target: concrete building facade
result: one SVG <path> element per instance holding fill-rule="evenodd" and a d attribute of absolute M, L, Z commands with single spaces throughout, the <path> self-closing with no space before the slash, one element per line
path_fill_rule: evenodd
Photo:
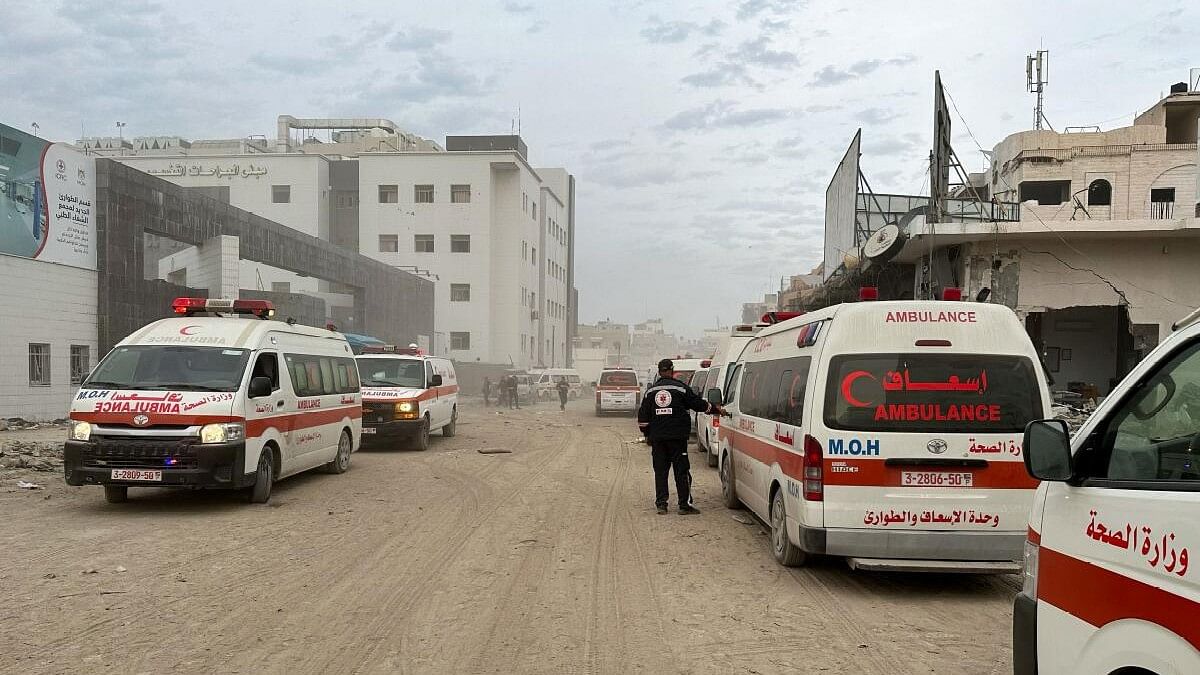
<path fill-rule="evenodd" d="M 526 143 L 518 136 L 448 136 L 445 151 L 438 144 L 403 131 L 384 119 L 301 119 L 280 115 L 277 138 L 191 141 L 168 136 L 136 138 L 119 148 L 109 139 L 82 139 L 79 145 L 182 186 L 219 192 L 230 204 L 435 282 L 436 324 L 425 345 L 432 351 L 462 361 L 511 364 L 523 368 L 569 365 L 577 315 L 574 281 L 574 177 L 564 169 L 536 169 L 528 163 Z M 342 325 L 352 316 L 347 288 L 261 263 L 242 263 L 239 286 L 263 292 L 300 293 L 324 299 L 328 319 Z M 159 278 L 181 281 L 195 275 L 200 253 L 165 250 Z"/>

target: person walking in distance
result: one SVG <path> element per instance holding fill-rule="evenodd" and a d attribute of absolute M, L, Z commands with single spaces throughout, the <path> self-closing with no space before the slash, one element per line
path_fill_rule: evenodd
<path fill-rule="evenodd" d="M 652 460 L 655 477 L 655 500 L 658 514 L 666 514 L 668 509 L 668 473 L 673 470 L 680 515 L 691 515 L 700 513 L 692 504 L 690 466 L 687 451 L 690 428 L 689 410 L 711 414 L 724 414 L 723 407 L 706 402 L 688 386 L 674 377 L 674 365 L 670 359 L 664 359 L 658 363 L 658 379 L 647 389 L 638 412 L 638 424 L 652 448 Z"/>
<path fill-rule="evenodd" d="M 482 391 L 485 404 L 485 407 L 490 407 L 490 396 L 491 392 L 492 384 L 489 377 L 485 377 L 482 387 Z"/>
<path fill-rule="evenodd" d="M 560 401 L 560 411 L 565 411 L 565 407 L 568 400 L 569 390 L 569 386 L 566 377 L 560 377 L 557 382 L 556 387 Z"/>
<path fill-rule="evenodd" d="M 507 379 L 507 390 L 509 406 L 510 409 L 520 409 L 519 400 L 519 385 L 517 375 L 509 375 Z"/>

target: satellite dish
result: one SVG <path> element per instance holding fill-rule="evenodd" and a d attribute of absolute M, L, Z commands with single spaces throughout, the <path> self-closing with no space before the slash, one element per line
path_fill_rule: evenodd
<path fill-rule="evenodd" d="M 898 225 L 888 224 L 876 230 L 862 247 L 862 254 L 873 263 L 882 263 L 896 256 L 903 249 L 906 239 Z"/>

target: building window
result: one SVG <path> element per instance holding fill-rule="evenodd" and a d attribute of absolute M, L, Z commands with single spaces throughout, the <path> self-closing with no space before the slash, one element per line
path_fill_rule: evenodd
<path fill-rule="evenodd" d="M 50 345 L 43 343 L 30 343 L 28 347 L 29 365 L 29 386 L 51 386 L 51 376 Z"/>
<path fill-rule="evenodd" d="M 70 345 L 70 368 L 71 384 L 76 385 L 81 384 L 90 372 L 90 348 L 86 345 Z"/>
<path fill-rule="evenodd" d="M 466 184 L 459 184 L 457 185 L 451 185 L 451 203 L 471 203 L 471 186 Z"/>
<path fill-rule="evenodd" d="M 530 261 L 532 265 L 536 266 L 537 255 L 537 251 L 536 247 L 531 247 L 531 254 Z"/>
<path fill-rule="evenodd" d="M 531 216 L 534 221 L 538 220 L 537 219 L 537 205 L 538 204 L 534 203 L 530 206 L 532 206 Z"/>
<path fill-rule="evenodd" d="M 450 302 L 470 302 L 470 284 L 456 283 L 452 283 L 450 286 Z"/>
<path fill-rule="evenodd" d="M 452 331 L 450 334 L 450 350 L 468 350 L 471 348 L 470 341 L 470 332 L 458 332 Z"/>
<path fill-rule="evenodd" d="M 398 185 L 381 185 L 378 186 L 378 199 L 379 203 L 398 203 Z"/>
<path fill-rule="evenodd" d="M 290 203 L 290 185 L 272 185 L 272 203 Z"/>
<path fill-rule="evenodd" d="M 451 235 L 451 253 L 469 253 L 471 250 L 471 235 Z"/>
<path fill-rule="evenodd" d="M 528 257 L 528 243 L 524 241 L 522 243 L 522 259 L 527 261 Z"/>
<path fill-rule="evenodd" d="M 1088 189 L 1088 206 L 1111 206 L 1112 188 L 1108 180 L 1098 179 L 1091 182 Z"/>
<path fill-rule="evenodd" d="M 434 235 L 430 234 L 419 234 L 414 236 L 414 251 L 420 253 L 431 253 L 435 252 Z"/>
<path fill-rule="evenodd" d="M 286 294 L 290 294 L 291 290 L 290 286 L 290 282 L 272 282 L 272 292 L 277 293 Z"/>
<path fill-rule="evenodd" d="M 414 203 L 434 203 L 434 185 L 414 185 Z"/>
<path fill-rule="evenodd" d="M 398 252 L 398 235 L 394 234 L 383 234 L 379 236 L 379 252 L 388 252 L 393 253 Z"/>
<path fill-rule="evenodd" d="M 1150 217 L 1153 219 L 1171 219 L 1173 216 L 1173 207 L 1175 199 L 1175 188 L 1155 188 L 1151 190 L 1151 212 Z"/>

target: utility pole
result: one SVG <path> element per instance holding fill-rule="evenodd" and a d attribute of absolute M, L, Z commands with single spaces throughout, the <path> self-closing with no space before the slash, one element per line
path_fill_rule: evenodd
<path fill-rule="evenodd" d="M 126 125 L 126 123 L 121 121 L 117 121 L 116 125 L 119 135 L 119 154 L 123 156 L 124 152 L 123 147 L 123 129 Z"/>
<path fill-rule="evenodd" d="M 1034 54 L 1027 55 L 1027 90 L 1036 94 L 1036 101 L 1034 125 L 1034 130 L 1043 130 L 1044 112 L 1044 88 L 1048 81 L 1048 50 L 1039 50 Z"/>

